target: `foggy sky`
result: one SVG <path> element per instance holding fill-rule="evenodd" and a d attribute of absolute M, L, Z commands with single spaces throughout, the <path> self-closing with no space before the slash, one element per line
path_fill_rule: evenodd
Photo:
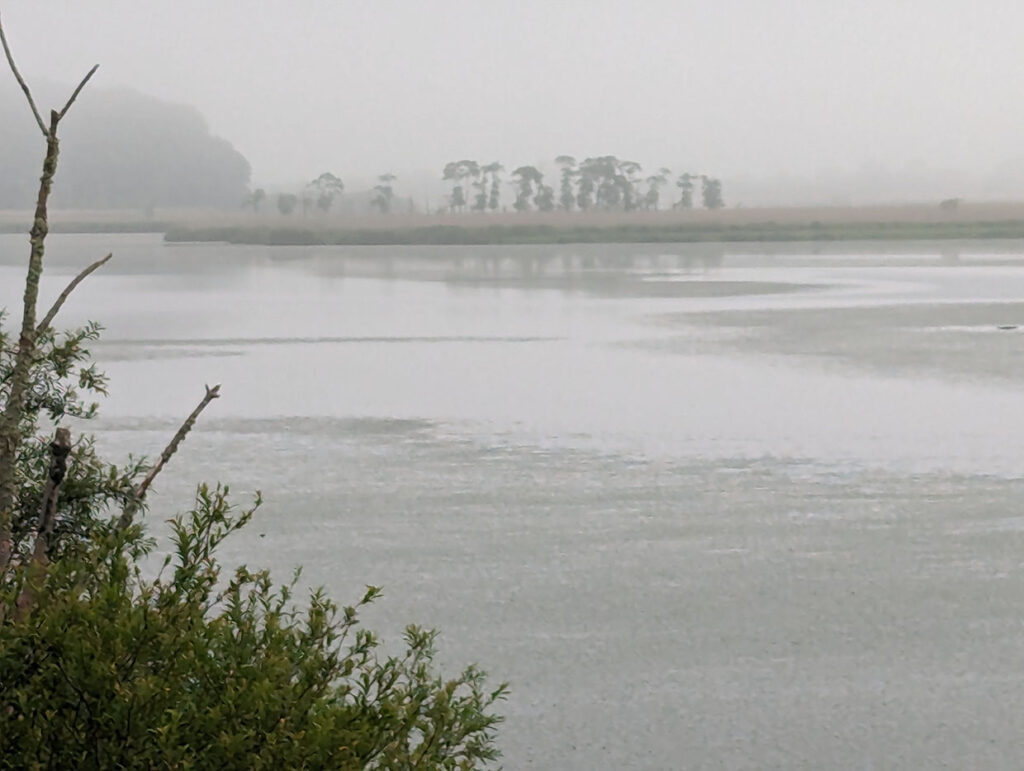
<path fill-rule="evenodd" d="M 99 61 L 98 84 L 130 87 L 200 108 L 215 132 L 232 142 L 252 163 L 254 184 L 271 186 L 334 171 L 349 181 L 385 173 L 435 172 L 452 159 L 500 160 L 508 166 L 545 162 L 562 153 L 584 156 L 610 153 L 645 164 L 731 176 L 811 176 L 837 170 L 870 174 L 870 169 L 991 171 L 1024 154 L 1024 57 L 1018 52 L 1024 2 L 988 0 L 977 9 L 962 0 L 491 0 L 259 0 L 1 0 L 8 35 L 26 78 L 73 81 Z"/>

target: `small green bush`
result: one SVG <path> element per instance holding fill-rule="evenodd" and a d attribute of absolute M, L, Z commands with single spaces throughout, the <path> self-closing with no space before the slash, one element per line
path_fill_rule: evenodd
<path fill-rule="evenodd" d="M 0 768 L 348 769 L 474 769 L 495 758 L 494 729 L 500 719 L 488 711 L 504 694 L 504 685 L 487 691 L 482 673 L 473 667 L 447 681 L 432 672 L 435 633 L 409 626 L 403 656 L 380 656 L 376 635 L 358 626 L 358 608 L 379 596 L 371 586 L 357 606 L 338 608 L 320 592 L 314 592 L 301 612 L 292 605 L 292 585 L 275 587 L 267 573 L 241 567 L 225 580 L 215 552 L 225 537 L 247 523 L 255 508 L 233 512 L 224 489 L 201 486 L 193 510 L 173 520 L 174 554 L 167 557 L 158 577 L 147 578 L 139 563 L 154 547 L 137 525 L 121 531 L 109 524 L 96 525 L 86 540 L 65 545 L 64 555 L 38 578 L 27 568 L 11 571 L 0 589 L 0 603 L 12 610 L 27 581 L 34 581 L 34 605 L 28 614 L 9 613 L 0 626 Z"/>

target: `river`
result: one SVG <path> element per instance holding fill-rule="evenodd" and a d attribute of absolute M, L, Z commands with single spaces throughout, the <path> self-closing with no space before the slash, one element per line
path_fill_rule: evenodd
<path fill-rule="evenodd" d="M 241 504 L 258 488 L 267 501 L 254 523 L 225 548 L 225 561 L 272 568 L 283 581 L 304 564 L 303 581 L 351 602 L 367 583 L 383 585 L 386 593 L 365 618 L 393 642 L 408 621 L 440 628 L 440 661 L 448 671 L 474 661 L 512 687 L 500 740 L 507 769 L 680 768 L 1017 768 L 1024 745 L 1024 394 L 1024 243 L 799 245 L 468 247 L 249 247 L 208 244 L 165 245 L 154 235 L 53 235 L 43 305 L 84 265 L 112 249 L 116 258 L 79 289 L 62 316 L 67 325 L 93 317 L 107 328 L 95 352 L 112 385 L 94 430 L 111 457 L 157 453 L 202 394 L 203 383 L 222 383 L 222 391 L 158 484 L 150 518 L 154 526 L 187 506 L 196 480 L 228 482 Z M 0 236 L 0 302 L 15 307 L 28 248 L 24 237 Z"/>

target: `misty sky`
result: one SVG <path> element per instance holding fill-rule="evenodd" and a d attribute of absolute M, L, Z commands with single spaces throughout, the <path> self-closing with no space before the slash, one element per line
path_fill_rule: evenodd
<path fill-rule="evenodd" d="M 998 0 L 974 4 L 958 0 L 417 0 L 260 0 L 5 0 L 2 4 L 8 34 L 26 78 L 71 81 L 99 61 L 99 84 L 131 87 L 200 108 L 216 133 L 232 141 L 251 161 L 256 185 L 308 179 L 327 169 L 351 180 L 392 172 L 434 171 L 453 158 L 498 159 L 508 166 L 549 161 L 556 154 L 615 154 L 644 164 L 730 175 L 813 175 L 829 169 L 902 168 L 990 169 L 1024 155 L 1024 57 L 1019 53 L 1024 3 Z"/>

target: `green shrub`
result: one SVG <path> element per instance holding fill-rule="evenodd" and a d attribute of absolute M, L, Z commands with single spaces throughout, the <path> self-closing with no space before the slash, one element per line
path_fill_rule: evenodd
<path fill-rule="evenodd" d="M 473 668 L 446 682 L 431 671 L 435 633 L 409 626 L 403 656 L 382 657 L 376 636 L 358 625 L 358 609 L 379 595 L 371 586 L 357 606 L 338 608 L 320 592 L 314 592 L 301 612 L 293 606 L 290 586 L 275 587 L 267 573 L 239 568 L 225 581 L 215 555 L 218 544 L 248 521 L 254 509 L 233 512 L 224 489 L 199 488 L 194 509 L 173 521 L 174 552 L 156 578 L 147 578 L 139 563 L 154 547 L 135 524 L 123 531 L 110 524 L 96 525 L 86 540 L 70 544 L 42 577 L 33 579 L 28 568 L 12 571 L 0 591 L 0 602 L 13 609 L 26 581 L 36 581 L 31 613 L 10 613 L 0 627 L 0 766 L 8 768 L 410 769 L 475 768 L 496 756 L 492 738 L 499 719 L 488 711 L 505 689 L 486 690 L 481 672 Z"/>

